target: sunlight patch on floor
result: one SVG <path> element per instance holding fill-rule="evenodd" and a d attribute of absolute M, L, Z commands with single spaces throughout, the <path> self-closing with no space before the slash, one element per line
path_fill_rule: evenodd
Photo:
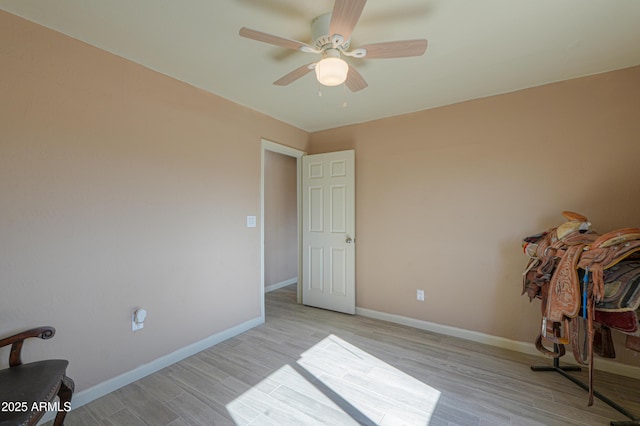
<path fill-rule="evenodd" d="M 295 365 L 285 365 L 227 405 L 227 409 L 237 424 L 327 424 L 354 425 L 359 424 L 382 425 L 428 425 L 440 397 L 440 392 L 366 352 L 336 336 L 330 335 L 303 353 Z"/>
<path fill-rule="evenodd" d="M 276 424 L 280 425 L 313 424 L 357 425 L 358 424 L 327 396 L 302 375 L 289 365 L 285 365 L 270 375 L 258 384 L 227 405 L 226 407 L 237 425 L 253 424 Z"/>

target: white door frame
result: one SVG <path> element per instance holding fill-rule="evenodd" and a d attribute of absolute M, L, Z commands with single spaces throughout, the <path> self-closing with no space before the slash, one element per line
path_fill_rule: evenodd
<path fill-rule="evenodd" d="M 297 302 L 301 304 L 302 272 L 302 259 L 301 255 L 302 243 L 301 239 L 302 221 L 302 198 L 301 193 L 302 163 L 301 159 L 306 153 L 306 152 L 264 139 L 261 139 L 261 177 L 260 200 L 260 249 L 261 253 L 260 270 L 260 294 L 261 318 L 264 323 L 265 317 L 265 222 L 264 218 L 265 214 L 265 159 L 266 151 L 274 152 L 296 158 L 296 175 L 297 187 L 296 191 L 297 205 L 298 229 L 297 237 L 298 245 L 298 251 Z"/>

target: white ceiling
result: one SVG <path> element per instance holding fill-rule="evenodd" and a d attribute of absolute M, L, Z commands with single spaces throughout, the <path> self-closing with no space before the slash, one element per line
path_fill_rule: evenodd
<path fill-rule="evenodd" d="M 0 0 L 0 8 L 38 23 L 308 131 L 316 131 L 430 108 L 640 64 L 640 0 L 369 0 L 352 37 L 352 47 L 377 42 L 422 38 L 430 40 L 426 55 L 415 58 L 371 60 L 350 59 L 370 85 L 356 94 L 341 87 L 322 88 L 322 97 L 317 96 L 319 87 L 312 73 L 286 87 L 273 86 L 272 82 L 297 67 L 315 60 L 315 55 L 285 49 L 240 37 L 237 32 L 242 26 L 310 43 L 310 21 L 317 16 L 332 10 L 332 0 Z"/>

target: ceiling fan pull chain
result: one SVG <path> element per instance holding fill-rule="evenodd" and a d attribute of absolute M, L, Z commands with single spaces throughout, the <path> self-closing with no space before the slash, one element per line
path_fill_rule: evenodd
<path fill-rule="evenodd" d="M 347 85 L 343 84 L 343 101 L 342 108 L 347 108 L 347 104 L 346 95 L 347 95 L 346 90 L 346 86 Z"/>

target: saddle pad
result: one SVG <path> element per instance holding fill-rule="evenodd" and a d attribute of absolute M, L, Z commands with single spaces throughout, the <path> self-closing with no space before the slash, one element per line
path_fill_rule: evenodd
<path fill-rule="evenodd" d="M 601 311 L 596 310 L 594 317 L 595 322 L 617 330 L 627 334 L 632 334 L 638 332 L 638 316 L 636 311 L 613 312 Z"/>
<path fill-rule="evenodd" d="M 602 311 L 613 312 L 636 311 L 640 306 L 640 261 L 636 260 L 626 260 L 619 263 L 604 271 L 604 296 L 602 300 L 596 304 L 596 310 Z"/>

